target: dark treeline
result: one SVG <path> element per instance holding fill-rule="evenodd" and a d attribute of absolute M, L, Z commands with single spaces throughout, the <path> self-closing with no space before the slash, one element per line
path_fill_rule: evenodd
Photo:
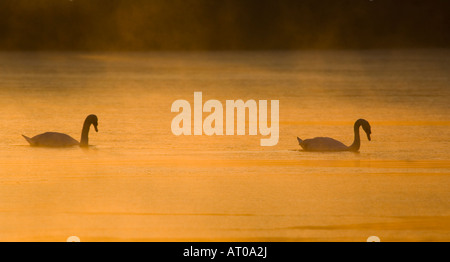
<path fill-rule="evenodd" d="M 450 1 L 445 0 L 253 0 L 79 0 L 0 0 L 0 49 L 5 50 L 176 50 L 271 49 L 334 48 L 387 48 L 450 47 Z"/>

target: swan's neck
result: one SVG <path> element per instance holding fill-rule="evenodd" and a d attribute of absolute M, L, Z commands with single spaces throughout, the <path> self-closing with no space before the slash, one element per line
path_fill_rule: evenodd
<path fill-rule="evenodd" d="M 87 147 L 88 145 L 88 136 L 90 128 L 91 122 L 88 122 L 87 119 L 84 123 L 81 136 L 80 145 L 82 147 Z"/>
<path fill-rule="evenodd" d="M 362 125 L 358 123 L 355 123 L 354 128 L 354 139 L 353 144 L 347 149 L 350 151 L 358 151 L 360 147 L 360 140 L 359 127 Z"/>

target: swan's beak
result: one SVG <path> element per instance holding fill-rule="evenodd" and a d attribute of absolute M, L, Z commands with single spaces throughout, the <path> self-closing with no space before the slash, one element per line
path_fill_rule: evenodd
<path fill-rule="evenodd" d="M 94 125 L 95 131 L 98 132 L 98 130 L 97 125 Z M 369 138 L 369 140 L 370 140 L 370 139 Z"/>
<path fill-rule="evenodd" d="M 369 132 L 367 135 L 368 140 L 371 141 L 371 137 Z"/>

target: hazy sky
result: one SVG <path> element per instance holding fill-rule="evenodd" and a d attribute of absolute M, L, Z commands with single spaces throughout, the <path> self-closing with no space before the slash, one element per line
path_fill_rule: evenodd
<path fill-rule="evenodd" d="M 414 47 L 450 47 L 450 1 L 445 0 L 249 0 L 42 0 L 0 0 L 0 49 L 7 50 L 155 50 L 166 49 L 171 50 L 220 49 L 286 49 L 309 48 L 371 48 Z"/>

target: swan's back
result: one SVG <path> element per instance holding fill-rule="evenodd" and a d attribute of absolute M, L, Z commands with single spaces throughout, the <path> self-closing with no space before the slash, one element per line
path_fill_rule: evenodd
<path fill-rule="evenodd" d="M 316 138 L 301 140 L 303 141 L 299 142 L 300 146 L 306 151 L 347 151 L 348 147 L 342 143 L 332 138 L 326 137 L 316 137 Z"/>
<path fill-rule="evenodd" d="M 65 147 L 79 145 L 79 142 L 68 135 L 62 133 L 52 132 L 47 132 L 42 134 L 29 138 L 25 136 L 24 137 L 30 144 L 32 146 L 57 147 Z"/>

